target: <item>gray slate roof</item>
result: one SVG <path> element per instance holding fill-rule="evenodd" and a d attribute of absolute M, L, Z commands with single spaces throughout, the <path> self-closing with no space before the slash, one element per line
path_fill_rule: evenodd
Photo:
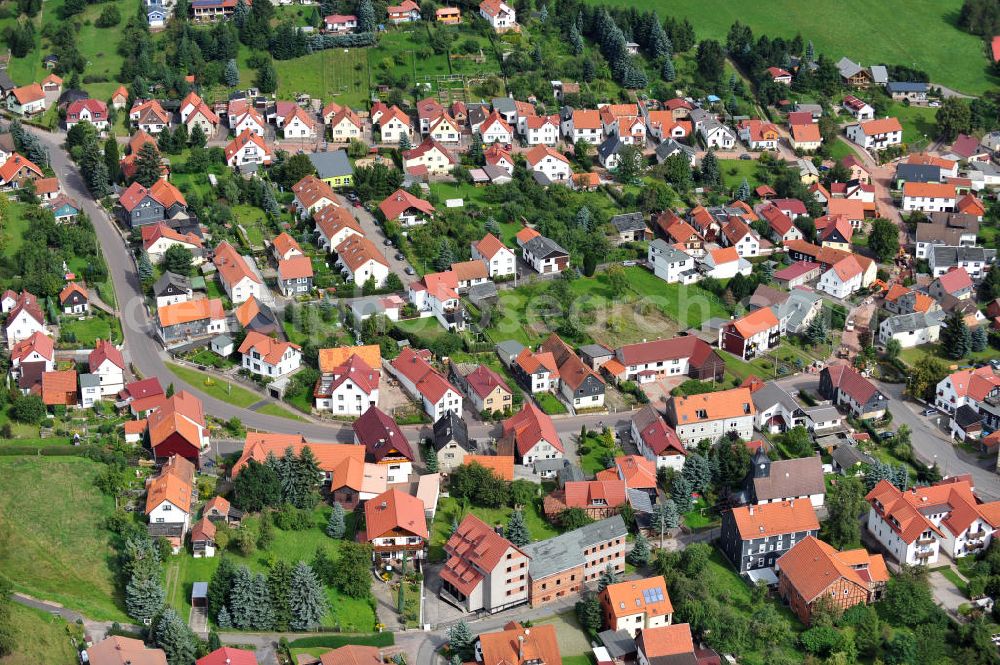
<path fill-rule="evenodd" d="M 536 236 L 523 245 L 524 250 L 536 257 L 543 258 L 547 257 L 553 254 L 562 254 L 568 256 L 569 252 L 563 248 L 553 240 L 544 236 Z"/>
<path fill-rule="evenodd" d="M 940 182 L 941 178 L 941 170 L 939 166 L 924 164 L 913 164 L 901 163 L 897 166 L 896 175 L 896 179 L 908 182 L 918 182 L 922 183 L 935 182 Z"/>
<path fill-rule="evenodd" d="M 794 397 L 776 383 L 770 381 L 752 393 L 751 398 L 758 411 L 768 409 L 777 404 L 781 404 L 786 411 L 793 412 L 800 407 Z"/>
<path fill-rule="evenodd" d="M 677 153 L 684 154 L 689 158 L 696 155 L 696 151 L 691 147 L 684 144 L 680 143 L 674 139 L 669 139 L 660 143 L 656 148 L 655 153 L 658 160 L 663 161 Z"/>
<path fill-rule="evenodd" d="M 308 153 L 308 157 L 316 170 L 320 179 L 345 176 L 353 174 L 353 168 L 345 150 L 335 150 L 328 152 L 324 152 Z"/>
<path fill-rule="evenodd" d="M 189 278 L 166 270 L 154 284 L 153 290 L 154 294 L 160 294 L 171 284 L 178 288 L 185 290 L 191 289 L 191 283 Z"/>
<path fill-rule="evenodd" d="M 836 462 L 838 466 L 845 469 L 849 469 L 857 464 L 872 464 L 874 460 L 868 455 L 855 446 L 845 443 L 836 447 L 831 454 L 832 459 Z"/>
<path fill-rule="evenodd" d="M 100 378 L 97 374 L 86 373 L 79 376 L 79 381 L 81 389 L 84 388 L 92 388 L 100 386 Z"/>
<path fill-rule="evenodd" d="M 670 245 L 661 238 L 653 239 L 651 244 L 657 254 L 661 256 L 667 263 L 679 263 L 687 260 L 691 257 L 684 252 Z"/>
<path fill-rule="evenodd" d="M 595 544 L 618 538 L 626 538 L 627 528 L 621 516 L 616 515 L 609 518 L 592 523 L 577 529 L 540 542 L 530 543 L 521 549 L 530 558 L 529 573 L 533 579 L 540 579 L 570 568 L 584 565 L 585 561 L 583 550 Z"/>
<path fill-rule="evenodd" d="M 842 57 L 835 65 L 841 76 L 845 78 L 849 78 L 857 74 L 863 70 L 863 67 L 858 63 L 856 63 L 846 57 Z"/>
<path fill-rule="evenodd" d="M 517 113 L 517 109 L 514 99 L 507 97 L 492 98 L 492 105 L 494 110 L 501 114 Z"/>
<path fill-rule="evenodd" d="M 888 82 L 888 75 L 887 68 L 883 65 L 874 65 L 869 68 L 874 82 L 879 85 L 886 85 Z"/>
<path fill-rule="evenodd" d="M 609 220 L 618 232 L 622 232 L 640 230 L 647 230 L 648 228 L 644 220 L 644 214 L 641 212 L 635 212 L 616 215 Z"/>
<path fill-rule="evenodd" d="M 798 333 L 803 326 L 805 318 L 816 302 L 822 299 L 820 295 L 815 292 L 803 289 L 793 289 L 786 300 L 775 308 L 775 313 L 778 318 L 786 321 L 786 330 L 791 333 Z"/>
<path fill-rule="evenodd" d="M 897 93 L 926 93 L 928 89 L 928 84 L 923 82 L 898 82 L 894 81 L 886 83 L 886 89 L 890 94 Z"/>
<path fill-rule="evenodd" d="M 771 462 L 770 475 L 753 479 L 754 489 L 758 501 L 768 501 L 785 497 L 810 496 L 816 494 L 825 494 L 825 486 L 821 458 L 816 456 Z"/>
<path fill-rule="evenodd" d="M 597 151 L 601 161 L 605 161 L 610 156 L 618 153 L 624 146 L 624 145 L 618 136 L 613 134 L 602 142 Z"/>
<path fill-rule="evenodd" d="M 973 247 L 934 245 L 930 248 L 929 256 L 930 262 L 936 266 L 947 266 L 956 265 L 961 261 L 992 262 L 996 256 L 996 250 L 979 247 Z"/>
<path fill-rule="evenodd" d="M 891 334 L 896 334 L 921 330 L 937 325 L 941 325 L 944 317 L 941 312 L 915 312 L 913 313 L 893 316 L 883 321 L 881 325 L 886 327 Z"/>

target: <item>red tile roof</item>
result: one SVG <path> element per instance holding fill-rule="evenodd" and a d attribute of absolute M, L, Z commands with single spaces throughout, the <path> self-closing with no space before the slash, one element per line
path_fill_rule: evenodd
<path fill-rule="evenodd" d="M 819 525 L 814 508 L 808 499 L 736 507 L 731 510 L 741 539 L 748 540 L 784 534 L 819 530 Z"/>
<path fill-rule="evenodd" d="M 967 271 L 962 267 L 954 267 L 936 279 L 944 292 L 953 295 L 958 292 L 967 289 L 972 289 L 973 283 Z"/>
<path fill-rule="evenodd" d="M 54 340 L 40 331 L 37 331 L 26 339 L 16 343 L 11 350 L 11 360 L 21 361 L 36 352 L 41 356 L 50 360 L 54 360 Z"/>
<path fill-rule="evenodd" d="M 261 280 L 250 267 L 246 260 L 229 242 L 224 240 L 216 247 L 213 259 L 214 264 L 218 270 L 220 276 L 227 285 L 234 286 L 244 279 L 249 278 L 253 283 L 262 284 Z"/>
<path fill-rule="evenodd" d="M 73 369 L 63 371 L 48 371 L 43 373 L 41 388 L 43 401 L 47 406 L 58 405 L 75 405 L 77 401 L 77 372 Z"/>
<path fill-rule="evenodd" d="M 399 189 L 385 199 L 379 204 L 379 208 L 387 220 L 395 220 L 407 209 L 414 208 L 427 215 L 433 214 L 436 211 L 432 204 L 411 194 L 407 191 L 403 189 Z"/>
<path fill-rule="evenodd" d="M 277 365 L 288 350 L 293 349 L 300 352 L 301 347 L 292 343 L 278 340 L 255 331 L 249 331 L 238 350 L 242 355 L 254 351 L 261 355 L 264 361 L 272 365 Z"/>
<path fill-rule="evenodd" d="M 388 262 L 374 243 L 362 235 L 350 235 L 334 249 L 341 261 L 352 273 L 369 261 L 373 261 L 388 267 Z"/>
<path fill-rule="evenodd" d="M 19 105 L 24 105 L 42 100 L 46 97 L 40 83 L 32 83 L 25 86 L 14 88 L 11 93 L 15 98 Z"/>
<path fill-rule="evenodd" d="M 428 538 L 424 504 L 420 499 L 395 489 L 391 489 L 365 502 L 365 516 L 366 536 L 369 541 L 383 537 L 393 532 L 405 532 L 424 539 Z"/>
<path fill-rule="evenodd" d="M 422 355 L 407 346 L 391 363 L 398 373 L 404 376 L 413 384 L 419 393 L 433 403 L 437 403 L 449 390 L 458 395 L 458 390 L 439 372 L 431 366 L 427 359 Z"/>
<path fill-rule="evenodd" d="M 256 657 L 253 651 L 231 648 L 233 647 L 222 647 L 197 660 L 195 665 L 257 665 Z"/>
<path fill-rule="evenodd" d="M 797 543 L 777 560 L 777 568 L 808 604 L 815 600 L 841 578 L 868 591 L 874 583 L 886 583 L 890 577 L 882 554 L 870 554 L 864 549 L 839 552 L 828 544 L 810 535 Z"/>
<path fill-rule="evenodd" d="M 469 594 L 484 577 L 483 571 L 490 573 L 503 561 L 506 554 L 512 549 L 524 556 L 513 544 L 476 516 L 469 514 L 463 519 L 455 533 L 449 538 L 444 547 L 446 553 L 449 557 L 440 573 L 442 580 L 450 583 L 463 593 Z"/>
<path fill-rule="evenodd" d="M 0 181 L 5 183 L 13 181 L 24 168 L 36 174 L 37 177 L 42 177 L 43 173 L 41 169 L 25 157 L 17 153 L 12 153 L 0 167 Z"/>
<path fill-rule="evenodd" d="M 477 394 L 480 398 L 486 398 L 498 387 L 508 393 L 512 392 L 505 382 L 502 377 L 493 370 L 485 365 L 479 365 L 473 371 L 464 377 L 471 390 Z"/>
<path fill-rule="evenodd" d="M 544 440 L 558 450 L 563 451 L 563 445 L 551 418 L 540 410 L 532 401 L 526 401 L 521 411 L 503 422 L 503 433 L 505 437 L 513 435 L 519 454 L 523 456 L 529 452 L 539 441 Z"/>
<path fill-rule="evenodd" d="M 278 260 L 278 275 L 280 279 L 285 280 L 313 277 L 314 273 L 311 260 L 308 256 L 300 255 L 295 255 L 290 258 Z"/>
<path fill-rule="evenodd" d="M 197 248 L 202 248 L 203 245 L 200 237 L 193 233 L 180 233 L 161 222 L 143 226 L 141 228 L 141 232 L 143 248 L 148 251 L 160 238 L 165 238 L 172 241 L 182 243 Z"/>
<path fill-rule="evenodd" d="M 109 341 L 102 339 L 98 339 L 93 350 L 89 353 L 88 360 L 89 369 L 92 373 L 96 372 L 105 361 L 110 361 L 116 366 L 124 370 L 126 366 L 124 358 L 121 352 Z"/>
<path fill-rule="evenodd" d="M 493 258 L 500 251 L 507 248 L 498 238 L 491 233 L 487 233 L 486 236 L 475 244 L 477 252 L 488 260 Z"/>
<path fill-rule="evenodd" d="M 411 461 L 414 457 L 410 443 L 394 419 L 390 416 L 373 405 L 367 409 L 352 425 L 356 441 L 366 449 L 366 460 L 375 463 L 380 463 L 386 457 L 400 455 Z M 358 360 L 356 356 L 352 356 L 352 360 Z"/>
<path fill-rule="evenodd" d="M 292 186 L 292 190 L 298 200 L 305 208 L 310 209 L 320 202 L 325 199 L 334 205 L 338 205 L 335 193 L 328 183 L 311 174 L 306 176 Z"/>
<path fill-rule="evenodd" d="M 504 630 L 500 632 L 479 634 L 482 656 L 482 665 L 526 665 L 530 663 L 543 663 L 547 665 L 561 665 L 562 661 L 555 628 L 552 624 L 538 624 L 526 629 L 518 623 L 511 622 L 504 626 Z"/>
<path fill-rule="evenodd" d="M 768 307 L 763 307 L 735 321 L 731 324 L 745 340 L 761 332 L 774 329 L 779 326 L 779 322 L 773 311 Z"/>

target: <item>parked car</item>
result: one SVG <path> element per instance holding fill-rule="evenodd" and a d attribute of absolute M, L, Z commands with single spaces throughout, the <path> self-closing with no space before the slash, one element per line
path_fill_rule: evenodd
<path fill-rule="evenodd" d="M 941 106 L 941 103 L 938 101 L 932 101 L 927 105 L 932 108 L 937 108 Z"/>
<path fill-rule="evenodd" d="M 384 241 L 384 245 L 387 246 L 393 246 L 393 242 L 391 239 L 387 238 Z"/>
<path fill-rule="evenodd" d="M 396 253 L 394 257 L 396 259 L 394 260 L 400 261 L 404 260 L 404 256 L 400 253 Z"/>
<path fill-rule="evenodd" d="M 888 431 L 878 432 L 878 438 L 884 441 L 889 439 L 893 437 L 896 433 L 886 430 Z"/>
<path fill-rule="evenodd" d="M 927 408 L 922 411 L 922 415 L 926 417 L 927 416 L 931 416 L 936 414 L 937 410 L 934 408 Z"/>
<path fill-rule="evenodd" d="M 407 275 L 411 275 L 411 276 L 415 274 L 415 272 L 413 268 L 409 266 L 407 266 L 404 270 L 404 271 Z"/>
<path fill-rule="evenodd" d="M 754 158 L 750 155 L 745 153 L 741 154 L 740 153 L 739 159 L 742 160 L 751 160 Z"/>

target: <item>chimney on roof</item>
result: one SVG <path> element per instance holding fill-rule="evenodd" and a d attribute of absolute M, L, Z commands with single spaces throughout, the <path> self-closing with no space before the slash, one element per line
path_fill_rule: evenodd
<path fill-rule="evenodd" d="M 523 660 L 524 654 L 524 648 L 523 650 L 524 645 L 525 635 L 518 635 L 518 654 L 519 660 Z M 527 634 L 527 629 L 524 633 Z"/>
<path fill-rule="evenodd" d="M 752 504 L 748 506 L 749 515 L 750 513 L 751 517 L 754 513 L 754 507 Z"/>

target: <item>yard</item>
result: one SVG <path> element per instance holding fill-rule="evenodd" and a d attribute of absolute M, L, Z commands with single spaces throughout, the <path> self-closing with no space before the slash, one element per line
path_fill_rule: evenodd
<path fill-rule="evenodd" d="M 724 186 L 730 190 L 734 190 L 740 186 L 745 177 L 752 189 L 761 183 L 757 176 L 758 161 L 754 160 L 728 159 L 719 159 L 719 169 L 722 176 Z"/>
<path fill-rule="evenodd" d="M 693 4 L 682 0 L 611 0 L 610 4 L 638 9 L 656 9 L 661 17 L 688 18 L 692 23 L 699 39 L 712 38 L 724 42 L 730 26 L 738 20 L 752 28 L 755 36 L 792 38 L 798 33 L 806 41 L 813 41 L 817 54 L 824 54 L 834 62 L 844 55 L 865 65 L 884 63 L 912 66 L 927 70 L 933 82 L 953 87 L 968 94 L 977 94 L 995 86 L 999 80 L 990 70 L 982 40 L 959 30 L 954 24 L 963 0 L 916 0 L 909 2 L 895 0 L 873 3 L 862 0 L 846 0 L 835 3 L 813 3 L 806 7 L 796 0 L 779 0 L 767 3 L 733 3 L 728 0 L 707 0 Z M 592 4 L 609 4 L 606 0 L 592 0 Z"/>
<path fill-rule="evenodd" d="M 322 503 L 314 512 L 314 528 L 303 531 L 286 531 L 276 528 L 274 541 L 267 551 L 259 551 L 246 558 L 234 550 L 226 552 L 225 556 L 253 570 L 266 572 L 268 560 L 272 557 L 295 564 L 299 561 L 311 562 L 318 547 L 324 547 L 330 555 L 334 555 L 343 541 L 331 539 L 323 531 L 329 518 L 330 507 Z M 169 558 L 167 565 L 167 602 L 177 609 L 186 620 L 190 609 L 190 596 L 193 582 L 209 581 L 219 563 L 220 557 L 194 559 L 188 552 Z M 339 627 L 347 632 L 373 631 L 376 617 L 368 600 L 348 598 L 333 589 L 326 590 L 332 608 L 322 622 L 323 627 Z M 244 521 L 251 528 L 256 528 L 259 518 L 251 517 Z"/>
<path fill-rule="evenodd" d="M 172 372 L 186 383 L 212 397 L 219 399 L 235 406 L 245 408 L 261 400 L 261 395 L 195 369 L 182 366 L 175 363 L 166 363 Z"/>
<path fill-rule="evenodd" d="M 558 415 L 568 413 L 567 408 L 553 393 L 544 392 L 534 394 L 533 398 L 541 410 L 548 415 Z"/>
<path fill-rule="evenodd" d="M 433 561 L 443 561 L 443 546 L 450 536 L 452 527 L 452 521 L 456 520 L 460 523 L 466 514 L 474 514 L 487 524 L 505 526 L 512 509 L 508 507 L 494 509 L 463 505 L 459 499 L 443 496 L 438 503 L 438 508 L 431 526 L 431 535 L 429 551 L 429 558 Z M 535 503 L 525 507 L 524 512 L 525 522 L 533 541 L 543 540 L 557 535 L 558 531 L 543 518 L 541 510 L 541 499 L 537 499 Z"/>
<path fill-rule="evenodd" d="M 0 665 L 37 665 L 41 663 L 48 665 L 75 665 L 78 661 L 78 654 L 70 640 L 70 626 L 61 618 L 46 612 L 10 603 L 12 633 L 16 636 L 13 652 L 9 655 L 0 659 Z"/>
<path fill-rule="evenodd" d="M 102 495 L 93 484 L 102 466 L 96 462 L 76 457 L 0 457 L 0 524 L 0 570 L 11 580 L 14 590 L 63 604 L 96 620 L 127 621 L 111 567 L 115 554 L 108 542 L 110 535 L 104 528 L 104 522 L 114 511 L 113 500 Z"/>
<path fill-rule="evenodd" d="M 580 455 L 580 466 L 584 473 L 592 475 L 609 467 L 605 459 L 622 453 L 621 449 L 614 446 L 608 446 L 599 432 L 588 432 L 586 439 L 579 446 L 578 451 Z"/>
<path fill-rule="evenodd" d="M 117 319 L 101 314 L 80 318 L 64 317 L 60 324 L 60 341 L 70 342 L 81 348 L 90 348 L 94 346 L 97 339 L 111 340 L 115 345 L 122 342 L 122 333 L 120 323 Z"/>
<path fill-rule="evenodd" d="M 924 106 L 907 106 L 901 103 L 893 103 L 887 113 L 898 118 L 903 129 L 903 142 L 911 146 L 922 144 L 926 145 L 929 137 L 932 141 L 936 134 L 936 115 L 937 109 Z"/>
<path fill-rule="evenodd" d="M 901 351 L 900 358 L 905 364 L 912 365 L 923 358 L 928 356 L 942 359 L 949 364 L 965 365 L 986 362 L 998 356 L 996 350 L 989 347 L 981 352 L 970 352 L 966 358 L 961 360 L 952 360 L 946 355 L 937 343 L 906 348 Z"/>
<path fill-rule="evenodd" d="M 649 339 L 672 336 L 677 331 L 700 326 L 703 321 L 712 318 L 728 318 L 729 314 L 717 296 L 696 285 L 667 284 L 642 267 L 633 266 L 624 268 L 629 288 L 622 298 L 615 298 L 607 274 L 602 272 L 591 278 L 575 278 L 570 284 L 570 289 L 577 297 L 572 306 L 572 315 L 579 318 L 590 340 L 616 347 Z M 500 317 L 492 327 L 491 334 L 494 340 L 514 339 L 526 345 L 535 344 L 552 332 L 543 315 L 554 303 L 543 295 L 547 282 L 536 282 L 500 292 Z"/>
<path fill-rule="evenodd" d="M 290 60 L 276 60 L 274 64 L 278 75 L 278 88 L 277 95 L 279 99 L 294 99 L 297 94 L 306 93 L 327 102 L 332 101 L 355 108 L 363 108 L 369 96 L 368 49 L 360 48 L 346 49 L 328 49 Z"/>

